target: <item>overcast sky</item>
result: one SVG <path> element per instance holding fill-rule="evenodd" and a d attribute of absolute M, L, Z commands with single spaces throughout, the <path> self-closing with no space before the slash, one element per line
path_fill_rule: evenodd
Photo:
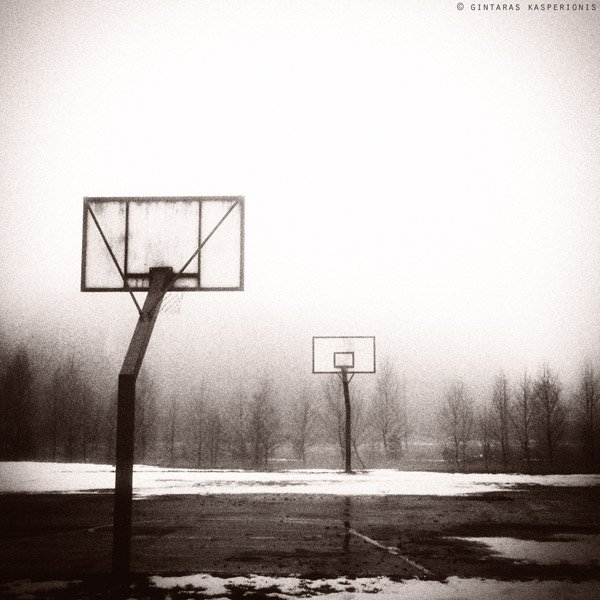
<path fill-rule="evenodd" d="M 128 294 L 84 294 L 79 291 L 83 196 L 244 195 L 246 200 L 246 288 L 245 292 L 185 294 L 182 316 L 159 318 L 147 357 L 159 377 L 178 379 L 191 372 L 229 380 L 274 370 L 281 382 L 310 381 L 312 335 L 376 335 L 378 357 L 390 356 L 420 394 L 432 374 L 437 382 L 538 369 L 545 360 L 568 379 L 586 356 L 599 357 L 600 321 L 600 10 L 534 13 L 522 2 L 518 12 L 477 11 L 446 0 L 263 1 L 51 2 L 0 2 L 0 303 L 0 328 L 8 340 L 51 341 L 54 349 L 107 356 L 104 368 L 119 369 L 138 315 Z"/>

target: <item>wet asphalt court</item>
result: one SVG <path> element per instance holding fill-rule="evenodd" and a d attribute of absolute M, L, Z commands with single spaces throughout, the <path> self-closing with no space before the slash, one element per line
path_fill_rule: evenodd
<path fill-rule="evenodd" d="M 461 497 L 408 496 L 358 497 L 280 495 L 166 496 L 134 500 L 132 550 L 132 571 L 145 574 L 176 574 L 204 572 L 226 576 L 260 574 L 316 577 L 385 575 L 394 578 L 444 579 L 449 576 L 513 579 L 598 578 L 598 565 L 592 556 L 580 564 L 543 565 L 518 562 L 496 555 L 482 544 L 457 538 L 479 536 L 505 536 L 528 540 L 550 540 L 552 536 L 600 534 L 600 490 L 533 488 L 528 490 Z M 109 572 L 112 542 L 112 494 L 0 495 L 0 577 L 4 580 L 37 577 L 68 578 Z"/>

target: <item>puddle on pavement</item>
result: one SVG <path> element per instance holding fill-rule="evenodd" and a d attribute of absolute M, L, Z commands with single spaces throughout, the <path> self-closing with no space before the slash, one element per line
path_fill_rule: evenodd
<path fill-rule="evenodd" d="M 462 537 L 454 538 L 464 541 L 473 542 L 486 545 L 493 554 L 515 561 L 545 565 L 564 564 L 583 565 L 587 566 L 596 564 L 600 564 L 600 535 L 580 535 L 558 534 L 550 537 L 548 541 L 525 540 L 508 537 Z"/>

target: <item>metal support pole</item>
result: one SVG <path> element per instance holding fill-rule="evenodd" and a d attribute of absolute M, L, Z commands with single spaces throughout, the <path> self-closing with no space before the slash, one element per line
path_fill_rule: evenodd
<path fill-rule="evenodd" d="M 341 375 L 344 395 L 345 407 L 345 473 L 352 473 L 351 462 L 351 409 L 349 391 L 349 384 L 347 374 L 347 367 L 341 367 Z"/>
<path fill-rule="evenodd" d="M 117 433 L 116 450 L 116 469 L 113 524 L 113 575 L 120 579 L 126 579 L 129 574 L 131 541 L 133 452 L 134 441 L 135 397 L 135 377 L 120 374 L 118 381 Z"/>
<path fill-rule="evenodd" d="M 150 268 L 149 291 L 147 295 L 118 378 L 117 436 L 116 443 L 116 475 L 115 480 L 112 573 L 116 580 L 124 582 L 128 579 L 130 568 L 132 516 L 132 485 L 134 454 L 135 416 L 135 395 L 136 381 L 163 298 L 172 281 L 173 273 L 171 267 Z"/>

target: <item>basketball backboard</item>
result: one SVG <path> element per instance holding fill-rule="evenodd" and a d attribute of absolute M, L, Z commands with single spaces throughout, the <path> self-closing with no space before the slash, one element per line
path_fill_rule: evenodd
<path fill-rule="evenodd" d="M 171 267 L 175 276 L 170 289 L 181 291 L 241 291 L 244 284 L 244 198 L 235 196 L 213 197 L 98 197 L 84 198 L 81 291 L 147 291 L 149 286 L 149 269 L 155 267 Z"/>
<path fill-rule="evenodd" d="M 343 336 L 339 337 L 327 336 L 315 336 L 313 340 L 313 373 L 339 373 L 343 368 L 349 373 L 375 373 L 375 336 Z"/>

